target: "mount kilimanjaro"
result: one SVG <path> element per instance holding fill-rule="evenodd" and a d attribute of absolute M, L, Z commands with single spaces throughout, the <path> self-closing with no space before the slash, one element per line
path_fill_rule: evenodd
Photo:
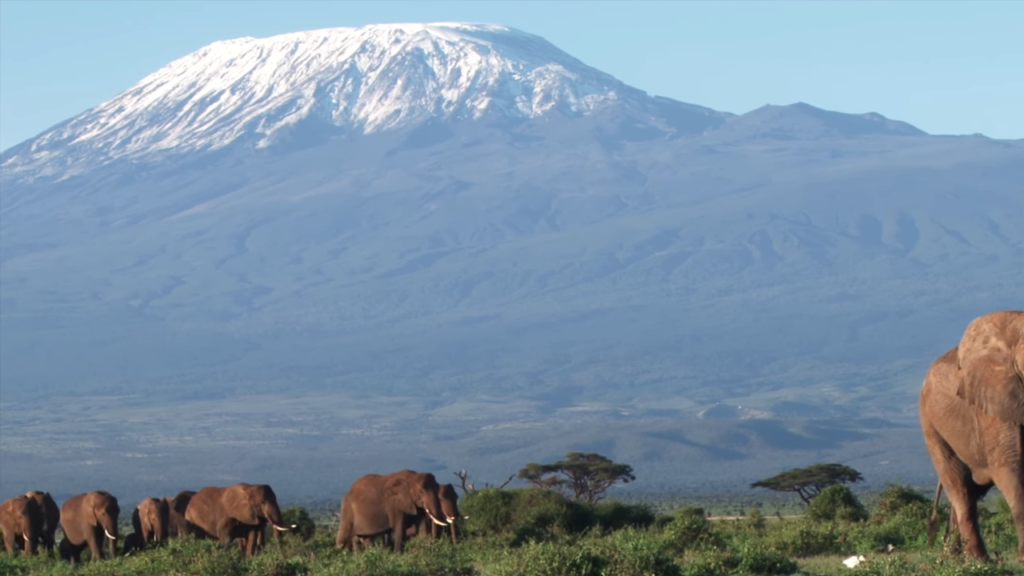
<path fill-rule="evenodd" d="M 572 450 L 597 451 L 635 466 L 638 492 L 737 489 L 786 467 L 828 460 L 849 463 L 875 483 L 895 478 L 930 483 L 933 477 L 916 422 L 916 395 L 928 363 L 956 342 L 969 319 L 988 311 L 1020 307 L 1024 273 L 1024 143 L 973 136 L 935 136 L 878 114 L 843 114 L 802 104 L 763 107 L 740 116 L 650 95 L 586 65 L 537 36 L 495 25 L 412 24 L 333 29 L 217 42 L 167 65 L 118 96 L 0 154 L 0 481 L 5 492 L 26 491 L 44 474 L 70 494 L 84 480 L 132 495 L 238 480 L 269 482 L 287 498 L 335 496 L 362 473 L 408 467 L 441 473 L 468 467 L 486 481 Z"/>

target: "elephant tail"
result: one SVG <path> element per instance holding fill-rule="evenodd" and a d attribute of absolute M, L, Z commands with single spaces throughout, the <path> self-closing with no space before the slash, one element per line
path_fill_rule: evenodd
<path fill-rule="evenodd" d="M 930 548 L 933 545 L 938 531 L 939 513 L 939 504 L 943 488 L 941 481 L 936 484 L 937 485 L 933 502 L 933 506 L 931 515 L 928 521 L 928 544 Z"/>

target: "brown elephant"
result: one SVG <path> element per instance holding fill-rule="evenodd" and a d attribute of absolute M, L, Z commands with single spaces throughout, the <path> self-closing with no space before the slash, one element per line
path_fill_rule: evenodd
<path fill-rule="evenodd" d="M 394 550 L 399 553 L 403 550 L 406 530 L 417 522 L 419 514 L 424 513 L 434 522 L 443 526 L 448 524 L 440 519 L 444 516 L 439 499 L 439 486 L 433 474 L 405 470 L 386 475 L 369 474 L 356 480 L 342 501 L 336 547 L 354 549 L 356 537 L 372 537 L 391 532 Z"/>
<path fill-rule="evenodd" d="M 132 524 L 134 531 L 142 537 L 144 546 L 156 543 L 165 542 L 168 538 L 170 506 L 166 499 L 146 498 L 134 509 L 132 517 Z"/>
<path fill-rule="evenodd" d="M 184 517 L 188 523 L 190 532 L 198 536 L 218 539 L 223 545 L 228 546 L 233 540 L 240 539 L 245 540 L 247 558 L 257 553 L 258 535 L 268 524 L 278 531 L 286 531 L 290 529 L 282 525 L 281 513 L 273 490 L 268 485 L 254 485 L 242 483 L 227 487 L 204 487 L 191 498 Z"/>
<path fill-rule="evenodd" d="M 20 548 L 28 555 L 35 555 L 36 547 L 43 529 L 43 511 L 35 500 L 26 496 L 22 495 L 7 500 L 0 505 L 0 528 L 3 532 L 4 544 L 8 554 L 13 555 L 16 548 Z"/>
<path fill-rule="evenodd" d="M 450 529 L 450 533 L 453 545 L 458 543 L 457 532 L 457 521 L 460 517 L 458 506 L 458 495 L 454 486 L 450 484 L 440 485 L 439 496 L 442 511 Z M 407 529 L 406 536 L 414 536 L 418 534 L 428 535 L 437 540 L 441 535 L 441 526 L 431 520 L 428 515 L 420 513 L 419 524 Z"/>
<path fill-rule="evenodd" d="M 65 535 L 66 549 L 61 550 L 62 557 L 66 554 L 73 563 L 78 563 L 81 553 L 88 545 L 94 561 L 104 558 L 101 544 L 104 539 L 108 540 L 109 556 L 114 557 L 116 553 L 116 543 L 118 536 L 118 519 L 120 511 L 117 499 L 106 491 L 95 491 L 73 496 L 62 505 L 60 523 Z"/>
<path fill-rule="evenodd" d="M 51 554 L 56 545 L 55 534 L 60 522 L 60 511 L 52 497 L 48 492 L 40 491 L 29 491 L 26 496 L 36 501 L 43 513 L 43 524 L 42 531 L 40 535 L 40 543 L 47 552 Z"/>
<path fill-rule="evenodd" d="M 919 404 L 922 428 L 930 456 L 951 504 L 951 515 L 955 520 L 966 554 L 977 559 L 989 558 L 978 526 L 977 503 L 994 485 L 1003 493 L 1011 507 L 1018 536 L 1018 560 L 1024 562 L 1024 371 L 1024 311 L 1005 311 L 979 317 L 970 323 L 959 345 L 948 351 L 933 363 L 924 381 Z"/>
<path fill-rule="evenodd" d="M 168 505 L 169 510 L 168 535 L 169 538 L 175 538 L 186 535 L 188 531 L 185 515 L 189 502 L 196 493 L 196 491 L 180 491 L 174 498 L 162 498 Z"/>

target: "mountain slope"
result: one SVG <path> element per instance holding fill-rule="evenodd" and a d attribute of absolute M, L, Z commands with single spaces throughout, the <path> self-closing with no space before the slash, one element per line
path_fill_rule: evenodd
<path fill-rule="evenodd" d="M 5 488 L 22 462 L 55 477 L 173 483 L 146 470 L 145 456 L 158 456 L 195 482 L 255 476 L 321 496 L 370 468 L 477 469 L 502 479 L 513 467 L 578 449 L 602 451 L 638 469 L 638 490 L 753 481 L 778 467 L 828 459 L 849 462 L 871 478 L 931 479 L 916 423 L 916 394 L 928 363 L 956 342 L 970 318 L 993 309 L 1019 308 L 1024 275 L 1024 142 L 970 137 L 934 137 L 882 116 L 841 114 L 803 104 L 766 108 L 736 116 L 644 94 L 580 64 L 535 37 L 493 26 L 381 27 L 219 43 L 194 58 L 239 54 L 220 84 L 213 65 L 141 84 L 155 99 L 126 106 L 139 87 L 3 154 L 0 172 L 0 467 Z M 509 96 L 513 79 L 525 94 L 549 93 L 551 106 Z M 354 78 L 366 79 L 352 101 L 330 97 Z M 78 421 L 109 433 L 83 448 Z M 130 474 L 104 476 L 96 460 Z"/>

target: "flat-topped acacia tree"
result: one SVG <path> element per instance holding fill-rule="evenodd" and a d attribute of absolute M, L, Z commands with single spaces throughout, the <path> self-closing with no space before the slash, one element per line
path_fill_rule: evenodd
<path fill-rule="evenodd" d="M 569 452 L 565 459 L 551 464 L 542 464 L 532 463 L 528 464 L 518 472 L 518 477 L 537 487 L 572 493 L 575 500 L 593 503 L 602 499 L 609 488 L 616 483 L 627 483 L 635 480 L 632 467 L 626 464 L 616 463 L 599 454 L 589 453 Z"/>
<path fill-rule="evenodd" d="M 831 463 L 813 465 L 809 467 L 793 469 L 763 480 L 751 484 L 751 488 L 765 488 L 776 491 L 785 492 L 796 492 L 805 503 L 809 503 L 823 490 L 832 485 L 858 482 L 863 480 L 862 475 L 854 469 L 840 464 Z"/>

